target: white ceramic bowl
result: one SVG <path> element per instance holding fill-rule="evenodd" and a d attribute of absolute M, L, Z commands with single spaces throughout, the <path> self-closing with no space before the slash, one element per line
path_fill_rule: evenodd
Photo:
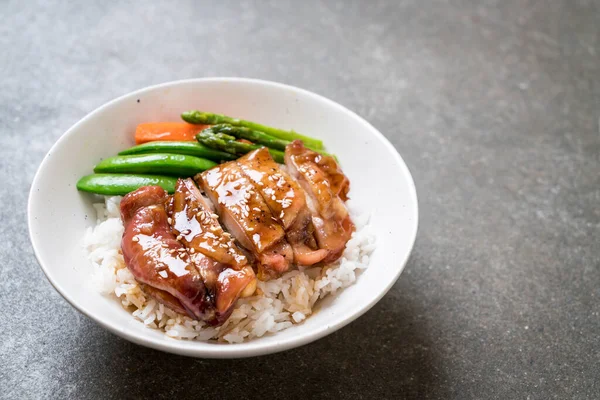
<path fill-rule="evenodd" d="M 169 352 L 196 357 L 225 358 L 253 356 L 285 350 L 314 341 L 346 325 L 370 309 L 394 284 L 406 264 L 416 236 L 418 221 L 417 197 L 413 180 L 403 160 L 383 135 L 363 119 L 339 104 L 308 91 L 286 85 L 264 81 L 234 78 L 212 78 L 172 82 L 143 89 L 116 99 L 92 112 L 67 131 L 50 150 L 41 164 L 31 187 L 28 208 L 28 220 L 30 236 L 36 256 L 46 276 L 59 293 L 78 310 L 112 332 L 135 343 Z M 355 284 L 324 300 L 319 311 L 300 324 L 278 333 L 239 344 L 223 344 L 170 339 L 160 331 L 147 328 L 122 308 L 117 300 L 97 293 L 88 284 L 91 268 L 81 245 L 84 230 L 96 222 L 91 195 L 76 191 L 75 184 L 81 176 L 91 173 L 94 164 L 133 144 L 133 133 L 137 124 L 152 121 L 178 121 L 181 112 L 190 109 L 199 109 L 230 115 L 300 132 L 322 139 L 328 150 L 336 154 L 351 182 L 351 197 L 359 207 L 372 212 L 371 224 L 376 235 L 377 247 L 372 255 L 369 268 L 360 274 Z"/>

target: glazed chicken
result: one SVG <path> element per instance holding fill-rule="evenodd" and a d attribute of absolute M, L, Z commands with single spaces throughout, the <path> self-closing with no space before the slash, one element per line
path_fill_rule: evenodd
<path fill-rule="evenodd" d="M 233 242 L 230 234 L 224 231 L 217 220 L 218 216 L 212 212 L 212 207 L 207 202 L 191 179 L 179 179 L 175 191 L 169 212 L 172 217 L 171 222 L 174 232 L 181 237 L 182 242 L 189 248 L 208 256 L 221 263 L 229 264 L 238 270 L 248 264 L 246 257 Z"/>
<path fill-rule="evenodd" d="M 256 286 L 255 274 L 244 255 L 233 241 L 230 234 L 224 231 L 218 222 L 216 214 L 212 213 L 211 209 L 192 180 L 188 179 L 179 179 L 177 184 L 169 212 L 172 229 L 177 238 L 186 246 L 193 262 L 197 266 L 210 297 L 214 299 L 218 316 L 222 316 L 233 304 L 239 296 L 246 297 L 254 293 Z"/>
<path fill-rule="evenodd" d="M 255 188 L 261 195 L 274 217 L 282 226 L 286 233 L 286 237 L 293 250 L 295 263 L 305 266 L 313 265 L 324 259 L 328 254 L 327 250 L 318 248 L 314 235 L 314 228 L 312 224 L 310 211 L 307 206 L 304 192 L 297 182 L 284 171 L 279 166 L 272 158 L 267 148 L 262 148 L 253 151 L 237 160 L 243 172 L 252 182 Z"/>
<path fill-rule="evenodd" d="M 344 203 L 348 199 L 349 182 L 333 157 L 323 155 L 308 149 L 298 140 L 285 147 L 285 168 L 275 162 L 266 148 L 257 149 L 236 160 L 222 164 L 195 176 L 195 181 L 208 198 L 203 195 L 192 179 L 179 179 L 171 197 L 159 186 L 143 187 L 125 196 L 121 202 L 121 215 L 125 228 L 122 240 L 122 250 L 126 264 L 146 294 L 177 311 L 213 325 L 222 324 L 230 315 L 238 298 L 254 295 L 257 284 L 255 270 L 260 280 L 275 279 L 295 265 L 307 266 L 334 262 L 340 257 L 355 228 Z"/>
<path fill-rule="evenodd" d="M 176 309 L 184 309 L 189 316 L 198 319 L 203 319 L 208 308 L 210 300 L 206 295 L 206 290 L 198 270 L 194 266 L 184 245 L 178 241 L 169 226 L 167 213 L 164 205 L 167 199 L 167 194 L 162 188 L 155 186 L 141 188 L 125 196 L 121 202 L 121 215 L 125 228 L 122 240 L 122 250 L 125 262 L 129 269 L 137 280 L 151 288 L 148 294 Z"/>
<path fill-rule="evenodd" d="M 273 216 L 263 198 L 236 162 L 232 161 L 215 167 L 198 175 L 195 179 L 215 206 L 223 223 L 228 230 L 247 251 L 258 261 L 258 277 L 262 280 L 277 276 L 288 270 L 293 260 L 293 254 L 292 249 L 285 237 L 285 231 Z"/>
<path fill-rule="evenodd" d="M 122 240 L 122 250 L 126 264 L 136 279 L 143 284 L 142 288 L 146 294 L 179 312 L 184 311 L 191 317 L 216 325 L 225 321 L 233 309 L 233 305 L 238 298 L 253 294 L 256 284 L 254 273 L 241 252 L 223 233 L 203 201 L 201 195 L 191 180 L 179 180 L 174 197 L 169 197 L 164 190 L 156 186 L 143 187 L 125 196 L 121 202 L 121 214 L 125 229 Z"/>
<path fill-rule="evenodd" d="M 285 163 L 293 177 L 300 183 L 307 195 L 307 202 L 312 214 L 312 221 L 319 248 L 327 250 L 328 254 L 322 261 L 326 263 L 334 261 L 340 257 L 354 230 L 354 226 L 351 220 L 343 200 L 347 199 L 347 194 L 349 190 L 349 182 L 338 166 L 333 157 L 322 155 L 304 147 L 301 141 L 297 140 L 287 146 L 285 152 Z"/>

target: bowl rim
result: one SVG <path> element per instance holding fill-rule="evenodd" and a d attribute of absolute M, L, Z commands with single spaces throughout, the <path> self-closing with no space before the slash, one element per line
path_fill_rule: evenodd
<path fill-rule="evenodd" d="M 311 91 L 294 86 L 277 82 L 259 79 L 239 77 L 207 77 L 178 80 L 149 86 L 125 94 L 103 104 L 87 114 L 63 133 L 47 152 L 39 166 L 32 181 L 28 198 L 27 213 L 29 237 L 36 258 L 47 279 L 59 294 L 72 306 L 81 313 L 111 332 L 132 342 L 147 347 L 180 355 L 207 358 L 242 358 L 275 353 L 298 347 L 317 340 L 347 325 L 361 316 L 374 306 L 391 288 L 395 284 L 410 258 L 416 239 L 419 222 L 419 210 L 416 189 L 412 176 L 406 164 L 396 149 L 384 135 L 367 121 L 353 111 L 330 99 Z M 33 233 L 33 219 L 32 200 L 35 196 L 36 188 L 39 184 L 40 174 L 49 162 L 49 155 L 71 137 L 78 128 L 96 115 L 115 104 L 127 99 L 133 98 L 146 92 L 168 87 L 189 85 L 203 82 L 220 82 L 253 84 L 291 90 L 325 103 L 347 114 L 370 131 L 391 153 L 400 169 L 404 179 L 408 184 L 410 203 L 414 204 L 414 217 L 409 225 L 411 242 L 407 252 L 403 259 L 397 261 L 401 264 L 396 274 L 373 300 L 362 305 L 346 318 L 317 328 L 307 334 L 278 341 L 274 344 L 251 341 L 231 344 L 216 344 L 210 349 L 201 347 L 193 348 L 182 346 L 186 341 L 160 339 L 141 335 L 121 329 L 108 319 L 95 315 L 93 310 L 81 306 L 53 279 L 51 271 L 42 259 L 38 250 L 39 244 Z"/>

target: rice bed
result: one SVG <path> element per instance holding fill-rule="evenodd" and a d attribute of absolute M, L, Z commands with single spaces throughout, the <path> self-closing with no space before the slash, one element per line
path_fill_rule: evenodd
<path fill-rule="evenodd" d="M 119 215 L 120 196 L 105 197 L 105 202 L 94 204 L 97 214 L 97 224 L 86 231 L 83 243 L 93 268 L 93 282 L 100 292 L 108 296 L 115 296 L 126 310 L 148 327 L 164 331 L 167 336 L 178 339 L 217 340 L 222 342 L 237 343 L 279 331 L 300 323 L 310 316 L 317 301 L 322 298 L 352 284 L 361 270 L 367 268 L 370 254 L 375 249 L 375 239 L 369 228 L 367 215 L 359 215 L 349 200 L 348 207 L 356 229 L 341 258 L 337 262 L 322 268 L 302 268 L 291 271 L 277 279 L 264 282 L 259 280 L 257 294 L 251 297 L 238 300 L 229 319 L 221 327 L 212 327 L 175 312 L 157 301 L 144 295 L 135 279 L 124 263 L 120 245 L 124 228 Z"/>

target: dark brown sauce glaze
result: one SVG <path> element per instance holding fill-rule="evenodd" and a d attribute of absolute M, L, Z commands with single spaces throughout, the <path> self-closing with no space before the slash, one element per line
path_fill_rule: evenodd
<path fill-rule="evenodd" d="M 292 250 L 285 238 L 285 232 L 283 228 L 274 217 L 266 203 L 237 163 L 235 161 L 223 164 L 196 176 L 196 180 L 216 207 L 222 221 L 228 230 L 246 250 L 250 251 L 258 261 L 259 279 L 266 279 L 272 276 L 276 276 L 288 270 L 293 260 Z"/>
<path fill-rule="evenodd" d="M 228 264 L 235 268 L 239 269 L 248 263 L 246 257 L 235 244 L 230 234 L 224 231 L 218 221 L 218 216 L 214 214 L 191 179 L 179 179 L 177 185 L 176 190 L 173 196 L 173 204 L 171 224 L 174 231 L 187 247 L 214 259 L 219 262 Z"/>
<path fill-rule="evenodd" d="M 191 179 L 179 179 L 173 197 L 173 205 L 170 221 L 173 231 L 188 250 L 192 261 L 198 269 L 208 291 L 215 299 L 216 310 L 218 315 L 225 314 L 238 297 L 252 295 L 255 285 L 255 275 L 245 256 L 234 242 L 230 234 L 224 231 L 218 221 L 216 214 L 212 213 L 210 207 L 194 183 Z"/>
<path fill-rule="evenodd" d="M 343 177 L 347 181 L 333 157 L 321 155 L 304 147 L 301 141 L 296 140 L 286 147 L 285 156 L 285 161 L 290 172 L 298 181 L 307 194 L 308 203 L 312 213 L 312 223 L 315 229 L 315 235 L 320 249 L 325 249 L 330 253 L 321 261 L 328 263 L 335 261 L 340 257 L 355 228 L 351 220 L 346 207 L 339 195 L 340 193 L 346 198 L 350 183 L 344 181 Z M 336 183 L 333 187 L 332 178 Z"/>
<path fill-rule="evenodd" d="M 180 204 L 171 198 L 159 187 L 143 187 L 125 196 L 121 203 L 122 218 L 125 226 L 122 242 L 122 249 L 126 265 L 138 281 L 143 284 L 142 289 L 147 294 L 180 313 L 183 309 L 191 318 L 203 320 L 214 325 L 222 324 L 229 316 L 238 297 L 244 294 L 248 295 L 254 293 L 255 283 L 255 275 L 251 268 L 245 264 L 245 257 L 240 253 L 242 265 L 235 264 L 235 269 L 228 264 L 219 262 L 198 251 L 188 243 L 184 241 L 180 234 L 172 229 L 173 218 L 168 216 L 167 209 L 172 213 L 176 213 Z M 181 184 L 178 188 L 180 194 L 185 185 Z"/>
<path fill-rule="evenodd" d="M 154 288 L 168 293 L 179 301 L 190 317 L 198 319 L 206 319 L 205 311 L 209 308 L 209 300 L 206 296 L 206 290 L 199 273 L 192 263 L 184 246 L 177 241 L 169 226 L 164 203 L 167 197 L 165 192 L 161 188 L 153 187 L 144 187 L 124 197 L 121 203 L 121 212 L 125 227 L 121 246 L 126 265 L 138 281 Z"/>
<path fill-rule="evenodd" d="M 327 250 L 318 249 L 314 234 L 314 228 L 311 221 L 311 214 L 307 206 L 305 193 L 298 183 L 275 162 L 266 148 L 262 148 L 251 152 L 237 160 L 241 169 L 253 184 L 256 191 L 260 193 L 273 215 L 285 229 L 287 239 L 293 250 L 295 263 L 306 266 L 313 265 L 319 262 L 328 255 Z"/>
<path fill-rule="evenodd" d="M 285 172 L 281 170 L 266 148 L 262 148 L 251 152 L 237 160 L 237 162 L 243 172 L 250 180 L 253 184 L 254 188 L 259 192 L 275 218 L 280 222 L 284 229 L 288 229 L 293 223 L 297 217 L 300 210 L 306 207 L 304 192 L 296 182 Z"/>

